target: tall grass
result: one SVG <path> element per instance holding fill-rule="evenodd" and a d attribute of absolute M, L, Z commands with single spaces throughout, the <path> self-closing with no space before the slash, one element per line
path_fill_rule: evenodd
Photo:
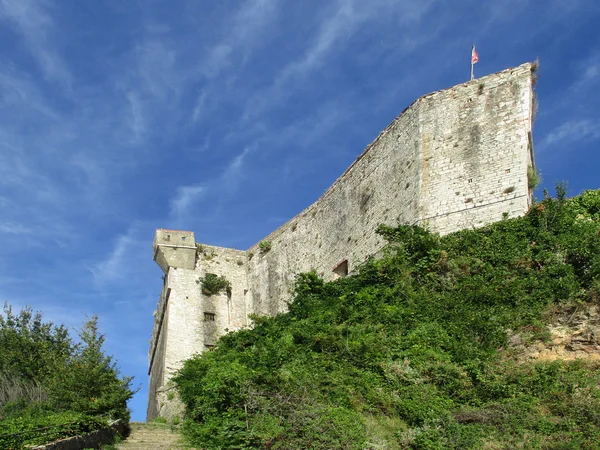
<path fill-rule="evenodd" d="M 26 380 L 18 376 L 0 373 L 0 407 L 13 403 L 29 404 L 42 403 L 48 401 L 48 395 L 47 391 L 39 382 Z"/>

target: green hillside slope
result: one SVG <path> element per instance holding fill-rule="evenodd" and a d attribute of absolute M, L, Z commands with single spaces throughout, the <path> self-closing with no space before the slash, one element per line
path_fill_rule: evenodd
<path fill-rule="evenodd" d="M 391 242 L 383 256 L 366 264 L 353 276 L 326 284 L 313 273 L 301 275 L 288 313 L 274 318 L 255 318 L 256 328 L 232 333 L 222 338 L 214 349 L 188 361 L 175 379 L 187 413 L 184 429 L 187 437 L 200 448 L 219 449 L 269 448 L 274 449 L 519 449 L 600 449 L 600 363 L 592 360 L 543 362 L 516 360 L 510 351 L 509 338 L 518 332 L 525 344 L 549 338 L 544 318 L 548 309 L 577 304 L 583 307 L 600 303 L 600 191 L 590 191 L 567 201 L 560 186 L 557 198 L 538 203 L 526 217 L 506 220 L 479 230 L 467 230 L 441 237 L 417 227 L 380 228 L 379 232 Z"/>

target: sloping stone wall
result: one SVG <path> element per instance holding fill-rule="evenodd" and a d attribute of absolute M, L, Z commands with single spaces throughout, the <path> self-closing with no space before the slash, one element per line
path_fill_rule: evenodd
<path fill-rule="evenodd" d="M 271 245 L 271 251 L 261 252 L 258 243 L 249 249 L 254 255 L 249 264 L 249 286 L 256 314 L 275 314 L 285 310 L 295 275 L 314 269 L 328 281 L 338 276 L 333 269 L 346 260 L 350 271 L 381 248 L 383 241 L 374 231 L 380 223 L 395 225 L 399 223 L 423 224 L 443 234 L 469 227 L 477 227 L 502 219 L 505 213 L 510 217 L 522 215 L 527 211 L 531 198 L 527 180 L 527 171 L 532 162 L 530 143 L 532 100 L 531 64 L 524 65 L 425 96 L 416 101 L 388 126 L 349 169 L 310 207 L 265 238 Z"/>

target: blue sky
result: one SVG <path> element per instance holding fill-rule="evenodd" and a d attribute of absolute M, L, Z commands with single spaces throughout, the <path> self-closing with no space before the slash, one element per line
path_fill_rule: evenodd
<path fill-rule="evenodd" d="M 536 161 L 546 187 L 552 192 L 555 180 L 569 180 L 569 195 L 600 186 L 600 32 L 600 3 L 595 0 L 497 0 L 493 1 L 378 0 L 102 1 L 0 0 L 0 299 L 17 306 L 30 305 L 52 320 L 77 327 L 86 315 L 99 314 L 108 352 L 116 357 L 124 374 L 134 375 L 142 388 L 131 404 L 135 421 L 145 419 L 148 342 L 161 283 L 161 271 L 152 260 L 152 240 L 156 227 L 193 229 L 199 242 L 245 249 L 312 203 L 407 105 L 420 96 L 468 80 L 471 45 L 476 43 L 480 61 L 475 67 L 476 77 L 540 58 L 539 110 L 533 130 Z"/>

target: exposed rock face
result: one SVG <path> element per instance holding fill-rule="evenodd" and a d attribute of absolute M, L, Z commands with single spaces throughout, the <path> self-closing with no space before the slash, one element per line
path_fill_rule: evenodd
<path fill-rule="evenodd" d="M 554 311 L 553 317 L 549 326 L 550 337 L 546 342 L 538 341 L 529 345 L 524 342 L 524 335 L 527 331 L 515 334 L 511 338 L 511 347 L 517 354 L 518 360 L 539 360 L 544 361 L 586 359 L 591 360 L 600 360 L 600 307 L 596 305 L 583 304 L 575 307 L 567 307 Z"/>

